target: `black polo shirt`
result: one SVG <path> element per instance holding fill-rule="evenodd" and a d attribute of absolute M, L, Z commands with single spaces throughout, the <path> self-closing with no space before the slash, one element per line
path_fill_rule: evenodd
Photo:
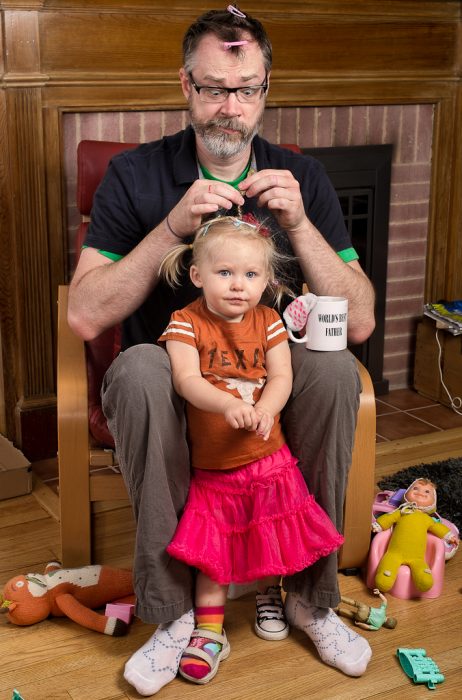
<path fill-rule="evenodd" d="M 199 176 L 196 156 L 194 131 L 189 127 L 184 131 L 119 154 L 111 160 L 106 174 L 95 195 L 90 223 L 84 245 L 124 257 L 154 228 L 163 220 Z M 334 250 L 347 261 L 355 258 L 336 193 L 321 164 L 312 157 L 298 154 L 274 145 L 257 136 L 253 141 L 253 151 L 257 169 L 288 169 L 299 182 L 307 215 Z M 155 342 L 165 328 L 173 311 L 183 307 L 197 297 L 201 292 L 189 281 L 189 275 L 185 273 L 180 287 L 174 290 L 161 281 L 139 309 L 123 322 L 122 348 L 144 342 Z M 251 211 L 268 223 L 279 249 L 292 254 L 289 240 L 268 210 L 257 210 L 255 198 L 246 198 L 243 212 Z M 289 283 L 294 292 L 301 293 L 303 279 L 299 266 L 294 262 L 286 272 Z"/>

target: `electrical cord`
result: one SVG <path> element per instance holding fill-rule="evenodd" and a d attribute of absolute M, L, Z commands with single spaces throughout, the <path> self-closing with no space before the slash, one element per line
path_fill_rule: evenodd
<path fill-rule="evenodd" d="M 442 367 L 442 347 L 439 338 L 439 330 L 437 327 L 436 330 L 435 337 L 437 342 L 438 348 L 438 366 L 440 377 L 441 383 L 446 392 L 450 402 L 450 406 L 454 412 L 462 416 L 462 411 L 457 409 L 462 409 L 462 401 L 461 397 L 452 397 L 445 383 L 443 378 Z"/>

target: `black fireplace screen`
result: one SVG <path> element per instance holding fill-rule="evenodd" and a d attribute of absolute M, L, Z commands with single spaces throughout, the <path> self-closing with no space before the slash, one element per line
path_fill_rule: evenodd
<path fill-rule="evenodd" d="M 322 162 L 335 188 L 340 201 L 346 225 L 350 234 L 354 248 L 358 252 L 360 264 L 374 285 L 376 296 L 376 327 L 370 338 L 362 344 L 349 347 L 351 351 L 367 368 L 371 376 L 376 394 L 385 394 L 388 390 L 388 381 L 383 376 L 383 365 L 388 240 L 392 144 L 381 145 L 317 148 L 303 148 L 303 152 L 311 155 Z"/>

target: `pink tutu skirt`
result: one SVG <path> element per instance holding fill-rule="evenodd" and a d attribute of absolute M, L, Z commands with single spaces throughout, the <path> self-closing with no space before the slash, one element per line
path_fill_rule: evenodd
<path fill-rule="evenodd" d="M 320 558 L 338 549 L 344 541 L 343 536 L 337 532 L 331 520 L 309 492 L 297 464 L 288 447 L 284 445 L 277 452 L 237 469 L 223 471 L 217 470 L 194 470 L 187 502 L 184 512 L 167 552 L 172 556 L 198 568 L 212 579 L 221 584 L 251 582 L 270 575 L 290 575 L 311 565 Z"/>

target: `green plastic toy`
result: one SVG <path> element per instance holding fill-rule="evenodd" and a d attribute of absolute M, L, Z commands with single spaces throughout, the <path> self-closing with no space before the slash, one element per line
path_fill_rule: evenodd
<path fill-rule="evenodd" d="M 444 682 L 444 675 L 441 674 L 437 665 L 432 659 L 426 656 L 426 651 L 423 649 L 397 648 L 397 655 L 403 670 L 416 684 L 421 683 L 427 684 L 428 688 L 432 690 L 436 688 L 436 684 Z"/>

